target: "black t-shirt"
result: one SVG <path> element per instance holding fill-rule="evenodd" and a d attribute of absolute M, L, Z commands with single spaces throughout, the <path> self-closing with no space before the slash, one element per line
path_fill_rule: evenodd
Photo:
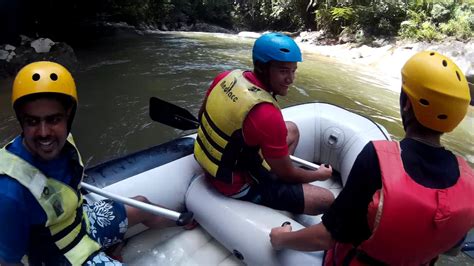
<path fill-rule="evenodd" d="M 371 234 L 367 219 L 368 206 L 375 192 L 382 187 L 381 175 L 378 158 L 373 143 L 369 142 L 364 148 L 358 156 L 352 168 L 345 186 L 331 207 L 322 217 L 322 222 L 335 240 L 344 243 L 351 243 L 357 246 L 363 241 L 369 238 Z M 457 159 L 453 153 L 441 147 L 433 147 L 409 138 L 405 138 L 400 142 L 402 162 L 405 170 L 413 180 L 419 184 L 429 188 L 441 189 L 450 187 L 456 183 L 460 175 Z"/>

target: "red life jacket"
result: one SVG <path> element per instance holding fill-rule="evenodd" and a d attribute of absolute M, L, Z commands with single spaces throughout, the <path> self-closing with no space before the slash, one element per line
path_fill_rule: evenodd
<path fill-rule="evenodd" d="M 460 176 L 456 184 L 446 189 L 433 189 L 425 187 L 417 183 L 405 172 L 401 158 L 398 142 L 382 141 L 373 142 L 379 161 L 382 180 L 382 189 L 377 191 L 368 207 L 368 219 L 372 234 L 370 238 L 361 243 L 359 247 L 355 248 L 350 244 L 337 243 L 334 249 L 328 251 L 325 260 L 325 265 L 373 265 L 377 262 L 390 265 L 427 265 L 440 254 L 455 246 L 458 242 L 474 225 L 474 175 L 472 170 L 462 158 L 457 157 L 460 171 Z"/>

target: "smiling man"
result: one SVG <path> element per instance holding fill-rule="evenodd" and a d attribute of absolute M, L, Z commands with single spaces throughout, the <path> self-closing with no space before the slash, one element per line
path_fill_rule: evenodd
<path fill-rule="evenodd" d="M 292 122 L 285 122 L 275 96 L 286 96 L 290 85 L 294 82 L 297 63 L 302 61 L 301 51 L 295 42 L 288 36 L 278 33 L 269 33 L 258 38 L 253 47 L 254 72 L 237 70 L 224 72 L 216 77 L 208 90 L 199 114 L 200 124 L 194 150 L 195 157 L 206 172 L 209 181 L 220 193 L 233 198 L 252 202 L 273 208 L 297 213 L 318 214 L 327 209 L 335 198 L 329 190 L 308 184 L 313 181 L 327 179 L 332 175 L 331 166 L 322 166 L 316 171 L 293 167 L 289 155 L 295 151 L 299 138 L 298 127 Z"/>
<path fill-rule="evenodd" d="M 80 188 L 84 169 L 77 149 L 70 133 L 78 100 L 75 83 L 69 71 L 60 65 L 52 62 L 36 62 L 26 66 L 19 71 L 13 84 L 12 103 L 23 133 L 0 150 L 0 265 L 20 265 L 23 256 L 27 254 L 30 265 L 120 265 L 120 263 L 106 256 L 102 249 L 121 241 L 129 225 L 141 223 L 154 228 L 172 225 L 171 221 L 153 215 L 132 207 L 108 200 L 104 200 L 89 204 L 83 200 Z M 145 197 L 138 196 L 134 199 L 149 203 Z"/>

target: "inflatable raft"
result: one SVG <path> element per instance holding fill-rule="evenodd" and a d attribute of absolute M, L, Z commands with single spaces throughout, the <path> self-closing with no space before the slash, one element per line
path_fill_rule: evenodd
<path fill-rule="evenodd" d="M 143 227 L 132 228 L 128 234 L 128 241 L 123 252 L 124 262 L 131 265 L 241 265 L 322 265 L 323 252 L 303 252 L 288 250 L 276 251 L 272 249 L 269 240 L 269 234 L 272 227 L 280 226 L 284 222 L 289 221 L 295 230 L 320 221 L 320 216 L 294 215 L 254 204 L 231 199 L 221 195 L 208 185 L 199 166 L 193 156 L 193 146 L 195 135 L 190 135 L 148 149 L 92 167 L 86 170 L 85 182 L 116 194 L 128 197 L 143 195 L 153 202 L 167 208 L 181 212 L 187 210 L 192 211 L 200 226 L 188 231 L 178 227 L 159 230 L 147 230 Z M 383 127 L 369 119 L 334 105 L 323 103 L 306 103 L 283 109 L 284 118 L 297 124 L 300 131 L 300 140 L 294 156 L 310 162 L 321 163 L 330 163 L 335 171 L 334 177 L 323 182 L 313 183 L 329 189 L 337 196 L 345 183 L 355 159 L 364 146 L 371 140 L 390 139 L 389 135 Z M 91 201 L 102 199 L 99 195 L 90 193 L 85 197 Z"/>

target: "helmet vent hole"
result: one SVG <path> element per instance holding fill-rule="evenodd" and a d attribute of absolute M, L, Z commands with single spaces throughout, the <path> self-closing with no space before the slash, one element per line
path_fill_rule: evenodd
<path fill-rule="evenodd" d="M 443 120 L 447 119 L 447 115 L 443 114 L 439 115 L 438 114 L 438 119 Z"/>
<path fill-rule="evenodd" d="M 434 56 L 435 54 L 436 53 L 432 52 L 431 51 L 430 56 Z"/>
<path fill-rule="evenodd" d="M 461 81 L 461 79 L 460 75 L 458 71 L 456 71 L 456 74 L 459 81 Z"/>
<path fill-rule="evenodd" d="M 290 51 L 291 50 L 284 48 L 282 48 L 279 50 L 285 53 L 289 53 Z"/>
<path fill-rule="evenodd" d="M 442 63 L 444 67 L 447 67 L 447 61 L 445 60 L 443 60 Z"/>
<path fill-rule="evenodd" d="M 426 106 L 430 105 L 429 104 L 429 101 L 425 99 L 420 99 L 419 101 L 421 105 Z"/>
<path fill-rule="evenodd" d="M 36 74 L 33 74 L 32 78 L 34 81 L 38 81 L 40 79 L 40 75 L 38 73 L 34 73 Z"/>
<path fill-rule="evenodd" d="M 51 80 L 56 81 L 58 78 L 57 74 L 54 73 L 50 74 L 50 76 Z"/>

